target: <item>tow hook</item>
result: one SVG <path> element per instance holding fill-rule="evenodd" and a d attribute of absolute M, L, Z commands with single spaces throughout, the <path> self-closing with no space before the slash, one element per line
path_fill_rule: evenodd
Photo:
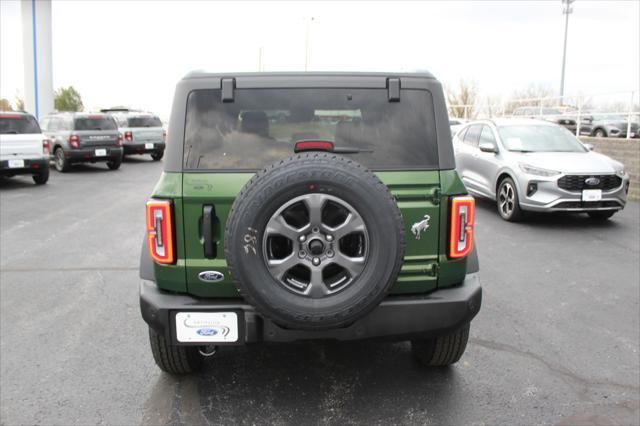
<path fill-rule="evenodd" d="M 205 357 L 210 357 L 216 354 L 218 347 L 214 345 L 210 345 L 208 346 L 204 346 L 199 349 L 200 356 L 201 355 Z"/>

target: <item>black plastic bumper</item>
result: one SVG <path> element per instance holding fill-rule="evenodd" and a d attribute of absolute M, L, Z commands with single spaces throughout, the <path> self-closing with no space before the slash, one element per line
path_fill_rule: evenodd
<path fill-rule="evenodd" d="M 64 153 L 66 158 L 73 163 L 88 162 L 97 162 L 116 161 L 122 158 L 123 154 L 123 147 L 112 147 L 114 146 L 105 147 L 95 146 L 97 147 L 64 150 Z M 106 149 L 106 156 L 95 156 L 95 149 Z"/>
<path fill-rule="evenodd" d="M 24 159 L 24 167 L 16 168 L 10 168 L 8 160 L 4 161 L 0 161 L 0 176 L 11 176 L 23 174 L 28 174 L 32 175 L 40 173 L 44 170 L 49 168 L 49 158 L 39 158 L 37 159 Z"/>
<path fill-rule="evenodd" d="M 226 300 L 218 299 L 197 299 L 187 295 L 170 293 L 158 289 L 154 282 L 142 281 L 140 289 L 140 302 L 142 315 L 147 324 L 158 333 L 162 334 L 174 344 L 178 344 L 175 334 L 174 314 L 178 312 L 193 311 L 197 312 L 232 311 L 239 313 L 239 340 L 236 344 L 265 341 L 270 342 L 285 342 L 318 339 L 352 340 L 367 339 L 404 340 L 423 337 L 430 337 L 449 333 L 470 322 L 480 309 L 482 296 L 482 291 L 477 273 L 467 275 L 463 283 L 458 287 L 437 290 L 427 295 L 413 296 L 390 296 L 369 314 L 347 327 L 321 331 L 313 331 L 286 329 L 263 317 L 241 299 Z"/>
<path fill-rule="evenodd" d="M 123 146 L 125 155 L 133 154 L 137 154 L 156 153 L 164 152 L 165 148 L 165 143 L 154 143 L 153 148 L 146 148 L 146 143 L 135 144 L 125 143 Z"/>

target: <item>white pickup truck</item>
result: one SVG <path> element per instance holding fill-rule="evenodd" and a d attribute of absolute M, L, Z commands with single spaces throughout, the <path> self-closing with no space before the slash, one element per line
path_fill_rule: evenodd
<path fill-rule="evenodd" d="M 42 133 L 38 122 L 32 115 L 22 112 L 0 112 L 0 177 L 10 177 L 21 174 L 30 174 L 37 185 L 45 184 L 49 179 L 50 142 Z"/>

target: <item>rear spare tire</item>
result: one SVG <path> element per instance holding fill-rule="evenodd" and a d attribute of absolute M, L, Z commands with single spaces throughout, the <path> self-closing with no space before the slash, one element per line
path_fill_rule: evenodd
<path fill-rule="evenodd" d="M 404 225 L 399 208 L 386 187 L 375 175 L 354 161 L 329 153 L 305 153 L 283 160 L 258 173 L 246 184 L 232 206 L 225 232 L 225 253 L 231 275 L 243 296 L 263 315 L 284 327 L 311 330 L 334 328 L 346 325 L 365 315 L 377 306 L 395 282 L 401 267 L 404 253 Z"/>

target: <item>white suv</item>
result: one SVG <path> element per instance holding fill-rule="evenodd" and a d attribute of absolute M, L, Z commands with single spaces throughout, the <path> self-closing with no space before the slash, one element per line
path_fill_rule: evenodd
<path fill-rule="evenodd" d="M 38 121 L 31 115 L 23 112 L 0 112 L 0 177 L 10 177 L 21 174 L 30 174 L 37 185 L 45 184 L 49 177 L 50 143 L 46 136 L 42 134 Z"/>

